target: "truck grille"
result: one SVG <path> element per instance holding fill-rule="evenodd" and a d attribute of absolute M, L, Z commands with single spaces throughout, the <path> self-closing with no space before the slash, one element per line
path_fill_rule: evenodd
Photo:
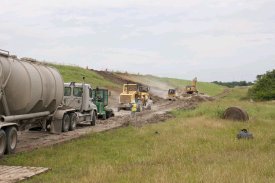
<path fill-rule="evenodd" d="M 131 95 L 120 95 L 120 103 L 122 103 L 126 104 L 127 103 L 131 103 Z"/>

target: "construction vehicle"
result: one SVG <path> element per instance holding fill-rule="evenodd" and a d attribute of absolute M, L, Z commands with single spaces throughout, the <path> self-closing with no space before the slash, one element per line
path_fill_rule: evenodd
<path fill-rule="evenodd" d="M 148 86 L 144 86 L 139 84 L 124 84 L 123 87 L 123 92 L 120 94 L 119 101 L 118 111 L 122 110 L 120 109 L 126 110 L 130 110 L 133 103 L 138 103 L 138 100 L 140 100 L 142 104 L 141 108 L 150 109 L 151 109 L 150 97 L 149 92 L 150 88 Z M 138 109 L 139 112 L 142 109 Z"/>
<path fill-rule="evenodd" d="M 192 81 L 192 85 L 190 86 L 191 85 L 186 86 L 185 90 L 187 94 L 189 94 L 198 93 L 197 86 L 196 88 L 197 82 L 197 77 L 195 77 Z"/>
<path fill-rule="evenodd" d="M 114 111 L 110 108 L 108 106 L 108 101 L 110 93 L 107 89 L 102 89 L 97 87 L 95 90 L 92 90 L 92 95 L 93 101 L 97 107 L 98 117 L 104 120 L 114 116 Z"/>
<path fill-rule="evenodd" d="M 168 95 L 167 99 L 170 100 L 176 100 L 176 89 L 169 89 L 168 91 Z"/>
<path fill-rule="evenodd" d="M 21 131 L 39 127 L 43 130 L 49 129 L 51 133 L 58 133 L 65 132 L 69 130 L 74 130 L 77 123 L 85 121 L 90 122 L 91 125 L 94 125 L 97 117 L 97 109 L 89 95 L 89 93 L 93 90 L 89 84 L 84 84 L 70 83 L 69 85 L 65 84 L 65 90 L 63 79 L 59 72 L 54 68 L 38 62 L 36 60 L 25 58 L 19 59 L 15 56 L 11 56 L 8 51 L 0 50 L 0 158 L 4 154 L 14 153 L 17 145 L 17 130 Z"/>

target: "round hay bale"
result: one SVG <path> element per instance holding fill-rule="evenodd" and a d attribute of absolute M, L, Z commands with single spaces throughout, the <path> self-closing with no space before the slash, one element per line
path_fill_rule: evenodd
<path fill-rule="evenodd" d="M 249 119 L 248 113 L 244 110 L 239 107 L 230 107 L 226 109 L 223 115 L 224 119 L 226 119 L 236 121 L 248 121 Z"/>

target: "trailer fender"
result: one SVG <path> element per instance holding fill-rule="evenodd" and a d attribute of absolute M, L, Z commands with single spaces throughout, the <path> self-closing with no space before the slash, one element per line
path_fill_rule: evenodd
<path fill-rule="evenodd" d="M 9 127 L 14 126 L 18 131 L 19 127 L 17 123 L 1 123 L 0 121 L 0 129 L 6 129 L 4 128 Z"/>

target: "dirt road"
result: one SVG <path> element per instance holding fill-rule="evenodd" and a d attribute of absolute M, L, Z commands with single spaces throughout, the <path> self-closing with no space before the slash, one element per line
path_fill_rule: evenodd
<path fill-rule="evenodd" d="M 136 118 L 131 118 L 130 111 L 125 111 L 115 112 L 115 117 L 111 118 L 107 120 L 97 120 L 96 126 L 90 126 L 87 124 L 79 125 L 75 131 L 71 131 L 57 135 L 58 134 L 50 134 L 49 132 L 33 131 L 19 132 L 18 137 L 18 145 L 16 151 L 17 152 L 29 151 L 35 149 L 61 143 L 67 141 L 78 138 L 81 136 L 91 133 L 101 132 L 118 128 L 131 124 L 135 126 L 139 127 L 147 123 L 155 123 L 164 121 L 172 117 L 168 112 L 172 110 L 180 108 L 185 109 L 195 108 L 197 104 L 202 101 L 196 99 L 194 100 L 195 96 L 187 99 L 186 100 L 170 101 L 162 99 L 158 99 L 154 105 L 153 104 L 152 110 L 148 110 L 138 113 L 137 114 Z"/>

